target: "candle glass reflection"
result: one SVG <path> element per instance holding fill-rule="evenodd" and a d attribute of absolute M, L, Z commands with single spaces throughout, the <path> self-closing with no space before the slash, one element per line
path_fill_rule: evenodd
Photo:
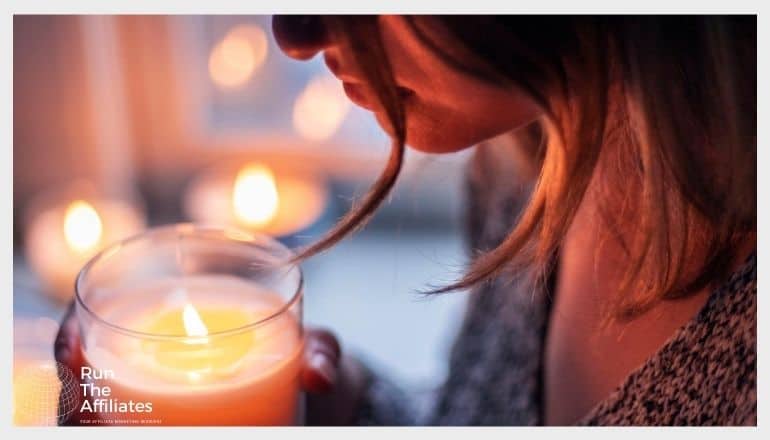
<path fill-rule="evenodd" d="M 293 255 L 287 248 L 266 236 L 186 225 L 175 225 L 155 229 L 106 249 L 89 262 L 81 272 L 76 283 L 77 314 L 80 327 L 84 366 L 77 374 L 80 384 L 80 418 L 103 424 L 222 425 L 288 425 L 297 423 L 301 415 L 300 371 L 303 345 L 302 324 L 302 276 L 298 266 L 285 263 Z"/>

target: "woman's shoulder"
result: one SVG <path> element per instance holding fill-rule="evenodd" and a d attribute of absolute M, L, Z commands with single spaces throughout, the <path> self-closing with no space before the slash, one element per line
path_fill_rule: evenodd
<path fill-rule="evenodd" d="M 583 420 L 583 424 L 620 425 L 739 425 L 756 423 L 756 252 L 740 267 L 729 279 L 713 292 L 708 301 L 698 315 L 681 329 L 650 359 L 640 368 L 630 375 L 612 395 L 592 410 Z"/>

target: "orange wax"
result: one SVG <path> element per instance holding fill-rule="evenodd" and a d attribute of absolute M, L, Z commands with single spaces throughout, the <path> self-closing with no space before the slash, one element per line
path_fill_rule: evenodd
<path fill-rule="evenodd" d="M 129 303 L 104 305 L 98 315 L 108 317 L 110 323 L 132 331 L 125 333 L 109 328 L 92 330 L 84 339 L 84 357 L 92 370 L 82 382 L 90 382 L 99 387 L 109 387 L 109 396 L 92 396 L 90 400 L 101 399 L 101 406 L 91 405 L 98 413 L 91 417 L 86 412 L 85 419 L 101 419 L 103 424 L 180 425 L 288 425 L 297 423 L 300 394 L 300 371 L 303 346 L 300 319 L 290 309 L 256 326 L 252 324 L 272 315 L 286 303 L 276 294 L 237 278 L 220 275 L 197 275 L 156 281 L 153 285 L 137 288 Z M 142 412 L 121 411 L 119 404 L 142 403 Z M 151 338 L 134 331 L 158 336 Z"/>

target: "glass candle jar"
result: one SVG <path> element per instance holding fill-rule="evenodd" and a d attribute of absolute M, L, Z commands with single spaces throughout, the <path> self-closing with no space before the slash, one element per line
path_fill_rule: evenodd
<path fill-rule="evenodd" d="M 301 414 L 300 374 L 303 346 L 302 306 L 302 275 L 299 266 L 287 264 L 292 252 L 278 242 L 265 236 L 227 230 L 204 228 L 184 224 L 158 228 L 108 247 L 85 265 L 76 282 L 76 303 L 84 364 L 76 374 L 80 381 L 80 419 L 102 424 L 205 425 L 288 425 L 297 423 Z"/>

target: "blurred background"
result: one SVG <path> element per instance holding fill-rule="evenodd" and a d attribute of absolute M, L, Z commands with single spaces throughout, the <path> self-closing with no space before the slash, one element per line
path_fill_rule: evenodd
<path fill-rule="evenodd" d="M 64 308 L 72 297 L 74 277 L 85 261 L 107 244 L 157 225 L 180 222 L 224 224 L 273 235 L 291 247 L 314 241 L 366 191 L 386 161 L 390 142 L 369 113 L 351 105 L 318 56 L 310 62 L 294 62 L 280 53 L 272 38 L 268 16 L 23 16 L 14 16 L 13 114 L 14 216 L 14 278 L 13 282 L 15 371 L 22 371 L 27 363 L 50 361 L 52 341 Z M 459 325 L 466 294 L 456 293 L 425 299 L 416 291 L 455 279 L 466 260 L 462 231 L 462 208 L 465 155 L 429 156 L 410 151 L 397 190 L 368 227 L 327 253 L 305 263 L 305 324 L 325 326 L 336 332 L 345 347 L 402 386 L 416 392 L 427 392 L 443 381 L 450 343 Z M 14 392 L 24 392 L 23 379 L 16 378 Z"/>

